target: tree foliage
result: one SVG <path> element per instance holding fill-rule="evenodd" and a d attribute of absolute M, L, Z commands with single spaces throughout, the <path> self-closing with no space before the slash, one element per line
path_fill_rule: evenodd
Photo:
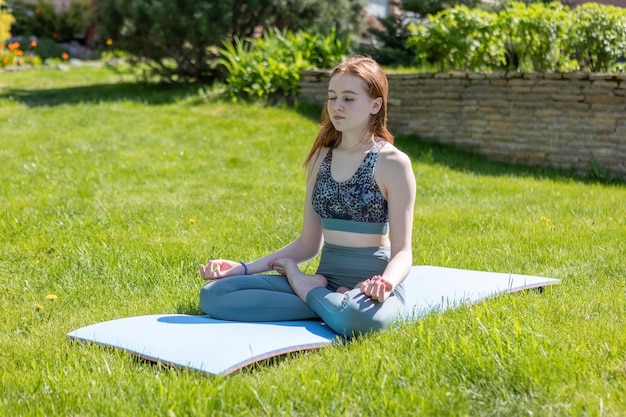
<path fill-rule="evenodd" d="M 257 35 L 258 28 L 274 28 L 327 33 L 334 30 L 343 35 L 358 31 L 362 26 L 364 7 L 364 0 L 339 0 L 332 2 L 320 2 L 313 0 L 197 0 L 98 0 L 96 16 L 101 42 L 108 40 L 118 49 L 125 51 L 137 59 L 149 64 L 156 73 L 166 78 L 193 80 L 215 78 L 218 74 L 215 66 L 216 50 L 225 39 L 244 38 Z"/>
<path fill-rule="evenodd" d="M 404 11 L 416 13 L 418 15 L 424 17 L 435 14 L 444 10 L 452 8 L 458 5 L 466 6 L 472 8 L 480 4 L 481 0 L 400 0 L 400 6 Z"/>
<path fill-rule="evenodd" d="M 67 42 L 84 36 L 89 22 L 91 9 L 90 2 L 86 0 L 72 0 L 66 3 L 65 7 L 60 10 L 55 9 L 53 2 L 49 0 L 26 1 L 20 0 L 11 3 L 16 21 L 12 28 L 12 34 L 26 36 L 34 36 L 40 39 L 50 39 L 56 42 Z"/>

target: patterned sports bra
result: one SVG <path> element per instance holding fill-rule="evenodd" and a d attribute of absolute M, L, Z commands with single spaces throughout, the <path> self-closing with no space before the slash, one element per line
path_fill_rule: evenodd
<path fill-rule="evenodd" d="M 319 168 L 312 194 L 312 203 L 314 210 L 322 217 L 322 225 L 323 229 L 372 234 L 386 234 L 389 228 L 388 205 L 374 178 L 374 168 L 381 150 L 387 142 L 378 140 L 369 151 L 353 176 L 346 181 L 338 182 L 332 177 L 331 170 L 333 148 L 329 149 Z"/>

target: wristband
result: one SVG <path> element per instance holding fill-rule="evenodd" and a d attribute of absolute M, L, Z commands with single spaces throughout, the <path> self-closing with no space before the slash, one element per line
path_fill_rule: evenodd
<path fill-rule="evenodd" d="M 244 275 L 248 275 L 248 268 L 246 264 L 242 261 L 240 261 L 240 264 L 243 266 L 244 270 Z"/>

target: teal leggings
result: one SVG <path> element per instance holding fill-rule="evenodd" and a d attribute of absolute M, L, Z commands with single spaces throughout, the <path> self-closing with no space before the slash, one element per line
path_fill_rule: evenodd
<path fill-rule="evenodd" d="M 357 282 L 382 273 L 389 258 L 389 248 L 347 248 L 326 244 L 323 249 L 318 272 L 325 276 L 329 282 L 329 286 L 325 288 L 316 288 L 310 291 L 305 302 L 295 295 L 285 277 L 280 275 L 244 275 L 228 277 L 208 283 L 200 291 L 200 308 L 207 314 L 215 319 L 254 322 L 265 322 L 316 319 L 321 319 L 338 334 L 349 337 L 383 329 L 400 317 L 404 311 L 404 291 L 400 285 L 384 303 L 377 302 L 362 294 L 359 289 L 354 289 L 344 294 L 335 292 L 336 287 L 344 285 L 352 288 Z M 342 277 L 329 273 L 338 263 L 342 272 L 348 276 Z"/>

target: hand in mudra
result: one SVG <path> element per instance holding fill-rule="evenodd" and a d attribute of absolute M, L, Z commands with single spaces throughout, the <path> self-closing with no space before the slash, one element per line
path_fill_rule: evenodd
<path fill-rule="evenodd" d="M 380 275 L 376 275 L 371 278 L 366 280 L 365 280 L 358 284 L 359 289 L 360 288 L 361 292 L 375 301 L 382 302 L 386 300 L 391 294 L 392 290 L 392 286 L 387 282 Z"/>
<path fill-rule="evenodd" d="M 219 259 L 217 260 L 211 260 L 207 261 L 206 265 L 200 265 L 200 274 L 204 280 L 211 280 L 223 278 L 227 276 L 234 275 L 238 273 L 235 268 L 239 267 L 243 269 L 240 263 L 228 260 Z"/>

